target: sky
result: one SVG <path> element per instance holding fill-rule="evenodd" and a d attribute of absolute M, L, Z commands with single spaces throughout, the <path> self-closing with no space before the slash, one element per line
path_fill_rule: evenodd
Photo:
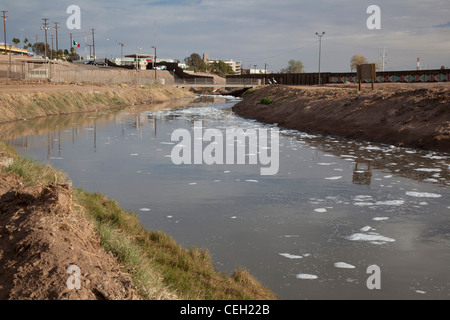
<path fill-rule="evenodd" d="M 48 32 L 49 44 L 51 34 L 55 34 L 54 21 L 60 22 L 58 33 L 59 48 L 70 48 L 70 32 L 81 47 L 77 52 L 83 56 L 90 49 L 84 44 L 92 44 L 92 29 L 95 29 L 96 57 L 120 57 L 120 43 L 124 43 L 124 54 L 141 53 L 153 54 L 152 46 L 156 45 L 158 58 L 170 58 L 182 60 L 193 53 L 208 53 L 212 59 L 231 59 L 242 62 L 244 68 L 255 65 L 259 68 L 275 72 L 286 67 L 291 59 L 302 61 L 306 72 L 317 72 L 319 57 L 319 37 L 315 34 L 325 32 L 321 42 L 321 72 L 350 72 L 350 58 L 355 54 L 361 54 L 371 62 L 381 61 L 381 54 L 384 47 L 386 54 L 386 70 L 416 70 L 418 57 L 424 69 L 450 68 L 450 0 L 235 0 L 177 0 L 173 1 L 159 0 L 99 0 L 95 1 L 81 0 L 1 0 L 0 10 L 7 10 L 6 30 L 8 44 L 14 37 L 21 39 L 20 29 L 24 29 L 21 37 L 34 41 L 37 34 L 40 41 L 44 41 L 44 31 L 40 30 L 44 18 L 48 18 L 51 28 Z M 71 5 L 78 5 L 81 11 L 81 30 L 69 30 L 66 23 L 70 16 L 66 9 Z M 366 23 L 372 13 L 367 13 L 367 7 L 377 5 L 380 9 L 381 29 L 370 30 Z M 3 29 L 1 25 L 0 41 L 3 42 Z"/>

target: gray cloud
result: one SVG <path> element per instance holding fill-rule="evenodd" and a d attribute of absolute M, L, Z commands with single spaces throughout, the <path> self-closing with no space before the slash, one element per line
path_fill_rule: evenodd
<path fill-rule="evenodd" d="M 159 56 L 181 59 L 193 52 L 206 53 L 218 58 L 231 58 L 242 61 L 244 66 L 256 64 L 262 68 L 266 62 L 269 70 L 278 70 L 286 66 L 288 59 L 298 59 L 303 61 L 307 71 L 317 71 L 318 39 L 314 32 L 326 31 L 323 41 L 323 70 L 338 71 L 348 71 L 351 55 L 361 53 L 372 61 L 378 61 L 383 47 L 387 48 L 389 69 L 414 69 L 417 57 L 434 69 L 443 65 L 450 66 L 450 36 L 446 30 L 450 7 L 447 0 L 395 0 L 376 0 L 381 9 L 382 30 L 367 30 L 366 21 L 369 16 L 366 12 L 367 7 L 376 3 L 371 0 L 302 0 L 203 0 L 155 1 L 131 0 L 127 1 L 107 0 L 90 1 L 84 0 L 42 0 L 38 2 L 3 0 L 0 10 L 8 10 L 7 32 L 9 40 L 20 35 L 17 28 L 25 28 L 24 36 L 34 40 L 36 34 L 42 41 L 43 33 L 40 29 L 42 17 L 49 18 L 52 25 L 55 20 L 61 22 L 60 41 L 65 47 L 69 46 L 69 30 L 64 26 L 67 19 L 66 8 L 73 3 L 81 7 L 82 13 L 82 30 L 73 32 L 76 39 L 82 44 L 81 53 L 84 53 L 84 42 L 91 43 L 91 27 L 96 29 L 97 55 L 105 55 L 107 47 L 110 54 L 120 56 L 120 47 L 117 42 L 124 42 L 126 54 L 136 51 L 138 46 L 143 47 L 143 51 L 151 52 L 155 33 Z M 153 25 L 156 19 L 156 31 Z"/>

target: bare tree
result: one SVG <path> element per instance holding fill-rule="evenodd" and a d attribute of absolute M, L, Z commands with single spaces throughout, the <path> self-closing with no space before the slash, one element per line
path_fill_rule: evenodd
<path fill-rule="evenodd" d="M 351 68 L 351 72 L 353 72 L 353 70 L 356 70 L 358 65 L 364 64 L 368 63 L 367 59 L 363 56 L 360 54 L 355 54 L 351 59 L 350 64 Z"/>
<path fill-rule="evenodd" d="M 287 68 L 281 70 L 281 73 L 303 73 L 304 71 L 304 67 L 302 62 L 301 61 L 297 61 L 292 59 L 292 60 L 289 61 L 288 64 Z"/>

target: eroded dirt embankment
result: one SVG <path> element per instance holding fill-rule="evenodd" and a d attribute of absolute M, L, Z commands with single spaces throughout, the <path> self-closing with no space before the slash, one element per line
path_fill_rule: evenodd
<path fill-rule="evenodd" d="M 244 99 L 233 108 L 234 112 L 241 116 L 267 123 L 277 123 L 281 127 L 300 130 L 311 133 L 340 136 L 345 138 L 358 139 L 401 146 L 450 152 L 450 92 L 448 87 L 426 88 L 381 87 L 373 91 L 367 90 L 360 92 L 353 88 L 299 88 L 276 85 L 260 88 L 243 95 Z M 263 98 L 272 99 L 272 103 L 267 105 L 259 104 Z"/>
<path fill-rule="evenodd" d="M 194 98 L 195 94 L 186 90 L 165 86 L 154 86 L 132 87 L 124 86 L 65 85 L 43 84 L 18 84 L 14 85 L 2 84 L 0 87 L 0 123 L 56 115 L 84 112 L 94 112 L 122 108 L 130 105 L 158 103 L 180 99 L 190 98 Z"/>
<path fill-rule="evenodd" d="M 15 174 L 2 172 L 2 162 L 0 164 L 0 300 L 10 299 L 15 300 L 53 300 L 57 299 L 84 300 L 110 300 L 139 299 L 130 276 L 121 272 L 117 262 L 111 253 L 107 253 L 101 246 L 99 236 L 95 233 L 93 225 L 73 209 L 71 185 L 54 183 L 44 186 L 25 187 L 20 177 Z M 77 274 L 74 274 L 73 288 L 66 283 L 73 276 L 67 273 L 67 267 L 74 265 L 80 268 L 78 291 L 73 289 L 78 287 L 76 280 Z"/>

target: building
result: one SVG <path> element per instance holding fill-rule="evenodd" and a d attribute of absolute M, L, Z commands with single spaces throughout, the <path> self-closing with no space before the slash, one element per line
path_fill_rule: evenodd
<path fill-rule="evenodd" d="M 237 75 L 241 75 L 242 73 L 242 62 L 235 61 L 232 59 L 224 59 L 226 60 L 220 59 L 211 59 L 209 58 L 209 54 L 204 54 L 203 57 L 203 59 L 206 64 L 217 63 L 220 61 L 222 61 L 226 64 L 230 66 L 235 74 Z"/>
<path fill-rule="evenodd" d="M 6 50 L 8 54 L 10 53 L 14 55 L 28 55 L 28 54 L 27 50 L 14 47 L 13 45 L 7 44 L 6 45 Z M 3 42 L 1 43 L 0 44 L 0 54 L 5 54 L 5 43 Z"/>

